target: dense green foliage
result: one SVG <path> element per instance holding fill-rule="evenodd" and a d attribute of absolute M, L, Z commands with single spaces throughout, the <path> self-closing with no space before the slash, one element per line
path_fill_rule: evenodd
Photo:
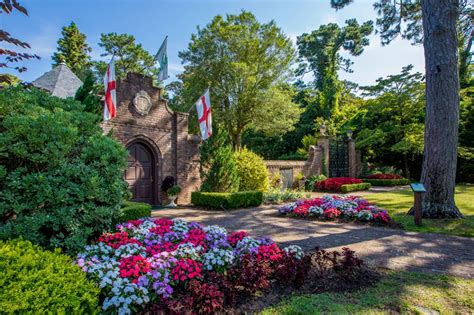
<path fill-rule="evenodd" d="M 369 183 L 373 186 L 390 186 L 407 185 L 411 182 L 409 181 L 411 180 L 404 178 L 400 179 L 362 179 L 365 183 Z"/>
<path fill-rule="evenodd" d="M 100 91 L 99 92 L 100 86 L 95 83 L 95 79 L 92 71 L 88 71 L 85 77 L 83 84 L 76 92 L 75 96 L 75 100 L 81 102 L 85 107 L 85 111 L 99 115 L 101 115 L 103 110 L 103 103 L 98 95 Z"/>
<path fill-rule="evenodd" d="M 83 80 L 85 73 L 89 67 L 91 58 L 89 54 L 92 50 L 86 42 L 86 35 L 80 32 L 75 23 L 71 22 L 68 26 L 64 26 L 61 31 L 62 36 L 58 41 L 57 51 L 53 54 L 52 58 L 54 66 L 64 63 L 78 76 Z"/>
<path fill-rule="evenodd" d="M 368 190 L 370 189 L 371 185 L 370 183 L 361 183 L 359 184 L 350 184 L 342 185 L 340 189 L 342 193 L 346 193 L 355 191 Z"/>
<path fill-rule="evenodd" d="M 120 209 L 121 213 L 118 220 L 117 219 L 117 223 L 120 223 L 125 222 L 130 220 L 134 220 L 145 217 L 150 217 L 152 208 L 150 204 L 144 203 L 139 202 L 125 201 Z"/>
<path fill-rule="evenodd" d="M 0 239 L 22 237 L 47 248 L 61 247 L 71 253 L 83 248 L 87 241 L 111 227 L 118 217 L 120 206 L 127 187 L 122 178 L 126 163 L 126 151 L 121 144 L 110 137 L 103 135 L 96 115 L 83 111 L 84 106 L 78 102 L 71 99 L 65 100 L 50 96 L 38 90 L 25 91 L 21 88 L 0 89 L 0 217 L 3 223 L 0 227 Z"/>
<path fill-rule="evenodd" d="M 315 86 L 318 91 L 324 118 L 328 119 L 338 112 L 338 105 L 343 85 L 338 78 L 338 72 L 341 68 L 346 71 L 350 71 L 351 60 L 342 56 L 340 51 L 344 50 L 355 57 L 363 53 L 364 47 L 369 45 L 369 41 L 368 37 L 373 31 L 372 21 L 365 22 L 361 25 L 354 19 L 346 20 L 346 25 L 342 28 L 334 23 L 323 25 L 313 32 L 299 36 L 297 42 L 299 51 L 300 63 L 300 74 L 309 70 L 313 72 Z"/>
<path fill-rule="evenodd" d="M 425 105 L 423 77 L 421 73 L 412 73 L 413 65 L 403 68 L 400 74 L 389 76 L 385 78 L 379 78 L 375 86 L 363 87 L 364 95 L 373 97 L 365 102 L 363 109 L 355 119 L 353 124 L 359 127 L 356 139 L 358 148 L 364 150 L 364 155 L 370 162 L 390 164 L 403 169 L 405 177 L 410 178 L 410 164 L 415 172 L 419 174 L 420 166 L 414 163 L 423 154 L 424 118 Z"/>
<path fill-rule="evenodd" d="M 214 128 L 214 134 L 200 146 L 200 173 L 202 182 L 201 191 L 212 192 L 236 192 L 239 188 L 239 179 L 237 171 L 237 164 L 233 150 L 228 141 L 228 136 L 226 132 L 218 128 Z"/>
<path fill-rule="evenodd" d="M 57 314 L 93 314 L 99 311 L 98 305 L 100 289 L 96 284 L 86 278 L 86 274 L 72 262 L 71 258 L 57 251 L 53 252 L 46 251 L 28 241 L 18 239 L 4 242 L 0 240 L 0 309 L 3 314 L 44 314 L 53 312 Z"/>
<path fill-rule="evenodd" d="M 261 205 L 263 201 L 263 192 L 259 191 L 249 191 L 245 192 L 228 193 L 210 192 L 193 192 L 191 196 L 191 201 L 195 206 L 199 206 L 220 209 L 242 208 L 249 207 L 257 207 Z"/>
<path fill-rule="evenodd" d="M 290 129 L 299 116 L 299 107 L 292 102 L 293 90 L 286 82 L 291 75 L 291 64 L 294 52 L 291 41 L 273 22 L 259 23 L 251 12 L 242 11 L 239 15 L 215 16 L 211 22 L 193 34 L 187 49 L 179 54 L 184 66 L 184 72 L 179 77 L 183 82 L 174 86 L 179 88 L 177 98 L 182 104 L 176 106 L 186 109 L 211 85 L 210 95 L 213 106 L 213 119 L 221 123 L 228 133 L 233 147 L 240 147 L 242 133 L 248 128 L 264 132 L 266 135 L 279 134 L 286 130 Z"/>
<path fill-rule="evenodd" d="M 279 188 L 271 188 L 264 193 L 264 203 L 267 204 L 279 204 L 284 202 L 295 201 L 301 199 L 303 199 L 305 195 L 304 191 L 288 189 L 282 190 L 282 189 L 278 187 Z"/>
<path fill-rule="evenodd" d="M 107 34 L 101 34 L 100 41 L 98 45 L 106 51 L 106 55 L 110 56 L 115 55 L 115 64 L 116 78 L 121 79 L 125 78 L 127 73 L 132 72 L 147 75 L 156 78 L 159 70 L 156 66 L 156 62 L 153 56 L 143 48 L 141 44 L 136 44 L 134 35 L 125 34 L 109 33 Z M 107 68 L 107 62 L 103 61 L 94 61 L 94 67 L 100 80 L 104 74 Z"/>
<path fill-rule="evenodd" d="M 235 152 L 235 157 L 237 164 L 237 173 L 240 179 L 239 187 L 239 191 L 267 191 L 269 184 L 269 179 L 268 181 L 269 174 L 263 159 L 259 156 L 246 148 L 244 148 Z"/>

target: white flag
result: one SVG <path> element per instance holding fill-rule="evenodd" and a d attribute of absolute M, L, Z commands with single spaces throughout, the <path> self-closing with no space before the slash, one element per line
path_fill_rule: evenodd
<path fill-rule="evenodd" d="M 198 116 L 198 120 L 201 132 L 202 139 L 205 140 L 209 138 L 212 134 L 212 125 L 211 104 L 209 94 L 209 88 L 199 99 L 196 104 Z"/>
<path fill-rule="evenodd" d="M 107 68 L 106 73 L 104 77 L 105 93 L 105 98 L 103 115 L 104 121 L 108 121 L 116 116 L 116 88 L 115 73 L 114 60 L 114 56 L 113 56 Z"/>
<path fill-rule="evenodd" d="M 156 61 L 157 59 L 160 65 L 160 71 L 158 75 L 158 82 L 162 82 L 168 78 L 168 67 L 167 46 L 167 40 L 168 36 L 166 36 L 156 56 Z"/>

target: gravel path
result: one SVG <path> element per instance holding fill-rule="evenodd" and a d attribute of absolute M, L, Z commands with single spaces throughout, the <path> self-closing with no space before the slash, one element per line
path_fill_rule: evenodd
<path fill-rule="evenodd" d="M 307 250 L 313 249 L 316 245 L 326 249 L 334 249 L 344 247 L 348 247 L 356 251 L 358 255 L 374 266 L 398 270 L 433 272 L 454 275 L 469 278 L 474 278 L 474 239 L 437 234 L 408 232 L 402 230 L 353 224 L 347 224 L 311 221 L 279 216 L 275 206 L 263 206 L 258 208 L 227 211 L 211 211 L 189 208 L 163 209 L 153 211 L 152 216 L 169 217 L 178 217 L 191 221 L 196 221 L 208 225 L 217 224 L 225 227 L 229 230 L 245 230 L 255 236 L 271 236 L 274 240 L 282 245 L 296 244 Z"/>

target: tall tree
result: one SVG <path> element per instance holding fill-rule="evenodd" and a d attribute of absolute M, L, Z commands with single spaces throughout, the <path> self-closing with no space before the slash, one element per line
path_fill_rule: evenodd
<path fill-rule="evenodd" d="M 462 8 L 459 0 L 403 0 L 396 2 L 377 0 L 374 5 L 379 15 L 377 22 L 382 39 L 387 38 L 386 44 L 400 34 L 404 34 L 406 30 L 414 29 L 414 25 L 421 19 L 423 28 L 412 34 L 418 34 L 418 38 L 423 40 L 425 56 L 426 82 L 426 98 L 425 145 L 421 180 L 428 190 L 422 202 L 423 216 L 432 218 L 443 217 L 449 217 L 458 218 L 462 216 L 454 201 L 456 172 L 459 119 L 459 81 L 458 58 L 458 19 Z M 341 8 L 354 0 L 330 0 L 334 8 Z M 404 10 L 418 4 L 421 6 L 421 14 L 409 15 Z"/>
<path fill-rule="evenodd" d="M 2 47 L 0 50 L 0 68 L 11 68 L 21 73 L 27 70 L 27 68 L 23 66 L 13 66 L 10 64 L 31 59 L 40 59 L 40 57 L 35 54 L 20 52 Z M 0 3 L 0 14 L 9 14 L 16 10 L 28 16 L 28 11 L 15 0 L 2 0 Z M 8 44 L 25 49 L 31 48 L 29 44 L 11 36 L 10 33 L 0 28 L 0 43 Z M 7 74 L 0 74 L 0 83 L 8 85 L 14 83 L 11 76 Z"/>
<path fill-rule="evenodd" d="M 52 55 L 53 66 L 64 63 L 77 75 L 83 79 L 85 76 L 85 72 L 89 69 L 91 56 L 89 54 L 92 50 L 86 42 L 86 35 L 80 32 L 78 28 L 74 22 L 71 22 L 68 26 L 64 26 L 61 31 L 62 36 L 58 41 L 57 51 Z"/>
<path fill-rule="evenodd" d="M 299 107 L 292 102 L 293 89 L 284 83 L 291 74 L 291 66 L 294 52 L 291 41 L 273 22 L 261 24 L 251 12 L 242 11 L 239 15 L 216 16 L 205 28 L 198 28 L 197 34 L 193 34 L 187 50 L 179 53 L 185 69 L 180 77 L 183 82 L 183 99 L 188 105 L 193 103 L 206 88 L 210 87 L 214 119 L 222 122 L 231 138 L 234 148 L 240 147 L 242 134 L 246 129 L 250 128 L 271 134 L 279 133 L 291 128 L 299 116 Z"/>
<path fill-rule="evenodd" d="M 373 26 L 371 21 L 366 22 L 361 25 L 354 19 L 346 20 L 346 26 L 340 27 L 334 23 L 320 26 L 318 29 L 308 34 L 305 33 L 298 37 L 297 42 L 299 50 L 299 58 L 300 64 L 299 73 L 303 74 L 310 71 L 314 74 L 315 86 L 320 94 L 320 104 L 323 108 L 324 114 L 324 118 L 329 118 L 338 111 L 338 104 L 343 86 L 338 77 L 338 71 L 342 69 L 351 73 L 350 67 L 353 62 L 348 58 L 344 58 L 341 54 L 342 50 L 347 52 L 354 57 L 362 54 L 364 47 L 369 45 L 369 41 L 368 36 L 373 32 Z"/>
<path fill-rule="evenodd" d="M 106 53 L 102 54 L 102 56 L 110 56 L 115 55 L 115 63 L 116 77 L 119 79 L 125 78 L 128 72 L 134 72 L 154 77 L 155 78 L 159 70 L 156 66 L 155 58 L 139 44 L 135 43 L 135 36 L 127 34 L 107 33 L 109 34 L 101 34 L 99 46 L 105 49 Z M 100 61 L 93 62 L 95 69 L 99 77 L 102 77 L 106 70 L 108 62 Z"/>

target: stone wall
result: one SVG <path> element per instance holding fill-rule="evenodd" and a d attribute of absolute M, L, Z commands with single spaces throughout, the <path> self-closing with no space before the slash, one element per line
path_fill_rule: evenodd
<path fill-rule="evenodd" d="M 199 153 L 200 137 L 188 135 L 188 114 L 184 113 L 173 112 L 168 106 L 166 101 L 160 98 L 161 90 L 153 86 L 152 78 L 134 73 L 129 73 L 124 80 L 117 82 L 117 114 L 115 118 L 106 123 L 101 124 L 106 134 L 112 131 L 113 136 L 126 146 L 138 141 L 145 143 L 153 153 L 156 161 L 155 183 L 154 190 L 156 205 L 165 201 L 165 195 L 161 189 L 163 179 L 167 176 L 173 176 L 182 188 L 182 192 L 178 197 L 178 202 L 182 204 L 190 203 L 190 193 L 200 187 L 199 164 Z M 145 91 L 151 99 L 151 106 L 147 114 L 140 114 L 135 107 L 133 100 L 139 91 Z"/>

